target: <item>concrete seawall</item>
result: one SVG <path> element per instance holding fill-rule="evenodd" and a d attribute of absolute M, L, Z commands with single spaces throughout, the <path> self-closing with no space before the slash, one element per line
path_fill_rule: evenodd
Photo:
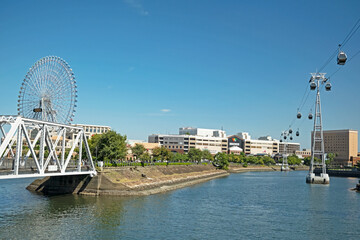
<path fill-rule="evenodd" d="M 74 176 L 48 177 L 36 180 L 27 187 L 28 190 L 50 195 L 65 194 L 104 195 L 117 195 L 121 196 L 144 195 L 159 193 L 184 187 L 203 182 L 216 178 L 228 176 L 228 172 L 224 170 L 218 170 L 212 166 L 199 165 L 177 166 L 170 165 L 170 166 L 129 167 L 115 168 L 108 168 L 98 173 L 98 175 L 92 178 L 89 176 Z"/>

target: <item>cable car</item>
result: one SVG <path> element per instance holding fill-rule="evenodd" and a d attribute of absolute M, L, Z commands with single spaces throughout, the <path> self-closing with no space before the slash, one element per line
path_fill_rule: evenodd
<path fill-rule="evenodd" d="M 311 82 L 310 84 L 310 88 L 311 90 L 315 90 L 316 88 L 316 83 L 315 82 Z"/>
<path fill-rule="evenodd" d="M 289 133 L 291 134 L 293 132 L 292 129 L 289 129 Z"/>
<path fill-rule="evenodd" d="M 331 91 L 331 86 L 332 88 L 331 82 L 330 84 L 329 82 L 325 84 L 325 87 L 326 91 Z"/>
<path fill-rule="evenodd" d="M 281 138 L 280 141 L 281 142 L 282 142 Z"/>
<path fill-rule="evenodd" d="M 293 137 L 291 135 L 290 140 L 293 140 Z"/>
<path fill-rule="evenodd" d="M 284 140 L 285 139 L 288 137 L 284 136 Z"/>
<path fill-rule="evenodd" d="M 297 131 L 296 134 L 296 136 L 299 136 L 299 131 Z"/>
<path fill-rule="evenodd" d="M 340 65 L 344 65 L 347 60 L 347 56 L 343 51 L 339 51 L 339 53 L 337 57 L 337 64 Z"/>
<path fill-rule="evenodd" d="M 313 118 L 313 114 L 311 113 L 309 113 L 308 118 L 311 120 Z"/>
<path fill-rule="evenodd" d="M 300 119 L 301 117 L 302 116 L 300 112 L 297 113 L 297 118 Z"/>

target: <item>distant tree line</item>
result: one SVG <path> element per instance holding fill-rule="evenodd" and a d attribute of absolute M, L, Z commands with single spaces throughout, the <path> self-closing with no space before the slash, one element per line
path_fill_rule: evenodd
<path fill-rule="evenodd" d="M 140 144 L 135 144 L 131 149 L 132 153 L 142 164 L 155 162 L 192 163 L 211 162 L 220 168 L 227 169 L 230 163 L 236 163 L 241 164 L 246 168 L 249 164 L 254 165 L 266 165 L 268 166 L 276 164 L 275 160 L 269 156 L 259 156 L 245 155 L 243 152 L 239 155 L 234 154 L 218 153 L 213 155 L 207 150 L 202 150 L 194 148 L 191 148 L 188 153 L 184 154 L 178 153 L 173 153 L 168 149 L 163 146 L 154 148 L 151 155 L 146 150 L 144 146 Z M 127 137 L 115 132 L 112 130 L 102 134 L 95 135 L 88 141 L 90 150 L 94 160 L 99 161 L 104 161 L 113 164 L 126 161 L 127 151 L 126 143 Z M 288 156 L 288 165 L 298 165 L 302 164 L 306 165 L 310 165 L 311 157 L 307 157 L 302 160 L 295 154 Z M 328 154 L 328 164 L 332 161 L 335 156 L 334 154 Z M 315 162 L 320 162 L 320 159 L 315 158 Z M 279 159 L 280 164 L 283 159 Z"/>

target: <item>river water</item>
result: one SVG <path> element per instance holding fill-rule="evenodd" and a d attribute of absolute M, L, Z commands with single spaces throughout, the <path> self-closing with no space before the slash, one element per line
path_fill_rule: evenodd
<path fill-rule="evenodd" d="M 34 194 L 24 189 L 32 180 L 30 179 L 0 180 L 0 239 L 157 239 L 360 239 L 360 194 L 348 189 L 355 187 L 358 179 L 332 177 L 329 185 L 310 185 L 305 183 L 306 172 L 297 171 L 295 172 L 252 172 L 236 174 L 189 187 L 161 194 L 138 197 L 114 197 L 102 196 L 98 197 L 66 195 L 50 197 Z"/>

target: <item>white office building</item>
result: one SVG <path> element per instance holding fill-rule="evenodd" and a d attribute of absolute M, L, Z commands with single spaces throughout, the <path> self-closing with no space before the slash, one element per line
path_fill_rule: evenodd
<path fill-rule="evenodd" d="M 186 153 L 192 148 L 203 150 L 208 150 L 211 154 L 215 154 L 219 152 L 223 152 L 226 153 L 228 148 L 228 140 L 225 131 L 221 130 L 208 129 L 194 128 L 179 128 L 179 135 L 174 134 L 170 135 L 158 134 L 153 134 L 148 137 L 148 143 L 158 143 L 163 146 L 169 149 L 173 152 Z"/>

